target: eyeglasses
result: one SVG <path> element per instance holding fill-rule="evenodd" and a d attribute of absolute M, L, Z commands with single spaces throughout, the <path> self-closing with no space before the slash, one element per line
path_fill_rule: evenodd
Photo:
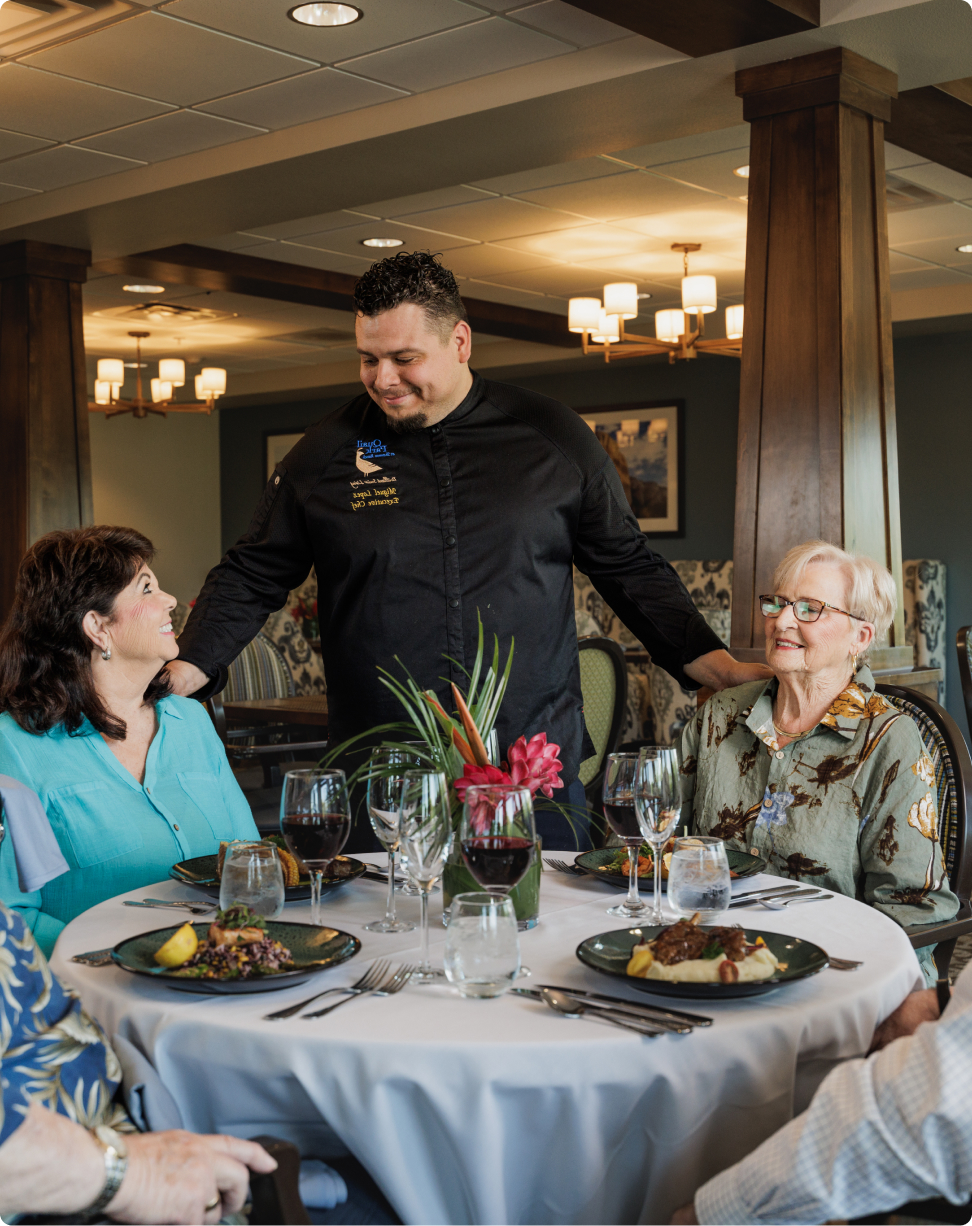
<path fill-rule="evenodd" d="M 789 600 L 775 595 L 763 595 L 759 597 L 761 611 L 764 617 L 776 617 L 788 606 L 792 606 L 794 615 L 799 622 L 810 623 L 817 621 L 826 608 L 858 620 L 867 620 L 830 604 L 826 602 L 810 599 Z"/>

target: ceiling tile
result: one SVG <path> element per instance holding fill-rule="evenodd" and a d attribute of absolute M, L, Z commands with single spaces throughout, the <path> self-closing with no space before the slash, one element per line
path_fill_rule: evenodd
<path fill-rule="evenodd" d="M 933 162 L 929 162 L 919 165 L 900 168 L 895 172 L 899 177 L 957 200 L 967 200 L 972 198 L 972 178 Z"/>
<path fill-rule="evenodd" d="M 331 63 L 410 40 L 481 18 L 482 11 L 457 0 L 366 0 L 363 19 L 343 27 L 312 27 L 293 22 L 287 15 L 295 0 L 176 0 L 164 6 L 164 12 L 266 45 L 325 63 Z"/>
<path fill-rule="evenodd" d="M 201 241 L 202 245 L 220 250 L 229 251 L 243 250 L 249 247 L 265 244 L 266 240 L 265 236 L 236 232 L 228 235 L 213 237 L 208 237 Z"/>
<path fill-rule="evenodd" d="M 903 244 L 934 238 L 956 238 L 956 245 L 960 242 L 972 242 L 972 209 L 960 203 L 951 203 L 895 212 L 888 216 L 889 243 L 896 249 Z"/>
<path fill-rule="evenodd" d="M 496 194 L 464 185 L 458 185 L 453 187 L 360 205 L 361 211 L 376 217 L 389 218 L 399 217 L 415 212 L 441 208 L 491 198 Z"/>
<path fill-rule="evenodd" d="M 537 310 L 551 309 L 544 295 L 473 279 L 463 281 L 461 288 L 461 296 L 471 298 L 527 307 Z"/>
<path fill-rule="evenodd" d="M 374 261 L 366 258 L 355 258 L 345 254 L 287 242 L 267 243 L 264 248 L 250 248 L 246 250 L 247 255 L 339 272 L 345 272 L 358 275 L 367 270 Z"/>
<path fill-rule="evenodd" d="M 34 191 L 17 186 L 0 182 L 0 204 L 2 204 L 31 195 L 36 194 Z"/>
<path fill-rule="evenodd" d="M 4 178 L 15 185 L 45 191 L 119 172 L 144 163 L 67 145 L 63 145 L 24 156 L 4 163 L 1 172 Z"/>
<path fill-rule="evenodd" d="M 516 20 L 581 47 L 598 45 L 624 38 L 630 38 L 632 31 L 559 0 L 542 0 L 542 2 L 514 10 L 508 14 Z"/>
<path fill-rule="evenodd" d="M 972 265 L 972 253 L 962 253 L 956 250 L 961 241 L 956 237 L 944 239 L 930 239 L 904 244 L 897 244 L 895 250 L 906 256 L 941 266 L 950 266 L 959 267 Z M 972 226 L 970 231 L 963 245 L 972 244 Z M 0 166 L 0 173 L 5 169 Z"/>
<path fill-rule="evenodd" d="M 213 101 L 197 108 L 211 113 L 276 130 L 377 104 L 405 96 L 402 91 L 330 68 L 323 68 Z"/>
<path fill-rule="evenodd" d="M 338 229 L 353 225 L 359 225 L 366 220 L 370 220 L 357 211 L 341 210 L 293 221 L 252 228 L 251 233 L 278 240 L 299 239 L 302 235 Z"/>
<path fill-rule="evenodd" d="M 503 197 L 496 197 L 483 201 L 405 215 L 398 220 L 433 230 L 484 241 L 503 240 L 540 231 L 563 229 L 581 224 L 581 220 L 563 213 L 541 208 L 530 203 Z"/>
<path fill-rule="evenodd" d="M 19 63 L 0 64 L 0 112 L 4 123 L 19 131 L 56 140 L 69 140 L 169 111 L 170 107 L 162 103 L 45 72 L 40 72 Z"/>
<path fill-rule="evenodd" d="M 591 267 L 622 272 L 633 279 L 669 281 L 674 285 L 679 284 L 683 273 L 683 253 L 672 251 L 667 244 L 653 249 L 636 251 L 622 257 L 612 256 L 586 261 Z M 703 250 L 690 256 L 690 273 L 717 275 L 719 279 L 719 288 L 722 289 L 722 277 L 744 272 L 743 262 Z"/>
<path fill-rule="evenodd" d="M 710 203 L 694 206 L 685 206 L 666 212 L 655 212 L 648 215 L 618 219 L 614 225 L 671 242 L 682 241 L 703 242 L 730 239 L 743 239 L 746 233 L 748 212 L 746 203 L 708 196 Z"/>
<path fill-rule="evenodd" d="M 630 171 L 625 174 L 519 193 L 519 197 L 548 208 L 555 208 L 604 221 L 680 208 L 698 203 L 701 197 L 699 190 L 674 183 L 668 179 L 638 171 Z"/>
<path fill-rule="evenodd" d="M 342 66 L 353 72 L 379 80 L 402 89 L 423 91 L 572 52 L 575 48 L 549 36 L 492 16 L 480 22 L 345 62 Z"/>
<path fill-rule="evenodd" d="M 673 140 L 635 147 L 615 152 L 614 156 L 640 166 L 654 166 L 682 159 L 690 159 L 708 154 L 738 149 L 749 149 L 749 124 L 742 125 L 698 134 Z"/>
<path fill-rule="evenodd" d="M 492 283 L 564 297 L 596 292 L 599 296 L 605 280 L 603 273 L 598 270 L 569 264 L 557 264 L 516 273 L 502 273 L 489 278 Z"/>
<path fill-rule="evenodd" d="M 892 249 L 889 253 L 889 264 L 891 273 L 918 270 L 929 267 L 928 262 Z M 952 249 L 954 254 L 954 243 Z"/>
<path fill-rule="evenodd" d="M 31 55 L 26 61 L 30 65 L 75 78 L 141 94 L 186 106 L 309 70 L 311 63 L 151 11 L 69 42 Z"/>
<path fill-rule="evenodd" d="M 885 140 L 885 162 L 887 171 L 895 171 L 901 168 L 927 163 L 927 159 L 897 146 Z"/>
<path fill-rule="evenodd" d="M 890 279 L 892 293 L 899 291 L 941 287 L 954 284 L 972 285 L 972 277 L 954 269 L 937 268 L 893 274 Z"/>
<path fill-rule="evenodd" d="M 548 267 L 555 262 L 528 252 L 523 252 L 486 243 L 450 251 L 447 259 L 443 261 L 456 275 L 485 279 L 496 275 L 523 271 L 528 269 Z"/>
<path fill-rule="evenodd" d="M 579 263 L 589 264 L 594 260 L 614 255 L 633 253 L 643 250 L 646 244 L 643 236 L 623 229 L 605 224 L 575 227 L 567 231 L 554 231 L 505 240 L 505 246 L 562 261 L 568 258 Z"/>
<path fill-rule="evenodd" d="M 546 187 L 626 173 L 628 168 L 597 156 L 565 163 L 474 182 L 472 186 L 503 194 L 514 195 Z"/>
<path fill-rule="evenodd" d="M 42 148 L 52 142 L 35 137 L 15 132 L 0 130 L 0 160 L 18 156 Z"/>
<path fill-rule="evenodd" d="M 475 240 L 467 239 L 435 232 L 427 228 L 422 228 L 395 222 L 369 222 L 336 230 L 328 230 L 318 234 L 306 234 L 299 237 L 299 244 L 368 259 L 370 263 L 401 251 L 408 252 L 420 250 L 445 251 L 471 245 Z M 404 239 L 402 247 L 388 249 L 365 248 L 361 240 L 374 237 L 391 237 Z"/>
<path fill-rule="evenodd" d="M 82 140 L 75 143 L 100 151 L 150 162 L 156 162 L 262 134 L 264 130 L 188 110 L 180 110 Z"/>
<path fill-rule="evenodd" d="M 667 176 L 678 181 L 691 184 L 735 199 L 747 195 L 749 190 L 749 180 L 734 174 L 735 168 L 748 164 L 748 150 L 736 150 L 656 165 L 652 169 L 653 173 Z"/>

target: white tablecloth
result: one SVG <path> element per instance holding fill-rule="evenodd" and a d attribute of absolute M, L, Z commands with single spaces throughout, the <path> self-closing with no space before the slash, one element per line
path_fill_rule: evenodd
<path fill-rule="evenodd" d="M 853 973 L 830 970 L 761 996 L 730 1002 L 681 1002 L 684 1008 L 715 1016 L 713 1027 L 646 1040 L 601 1023 L 563 1019 L 529 999 L 466 1000 L 445 985 L 409 988 L 392 998 L 355 1001 L 323 1020 L 264 1022 L 260 1015 L 310 994 L 310 984 L 256 996 L 222 998 L 181 993 L 113 968 L 95 969 L 70 962 L 69 957 L 169 923 L 165 913 L 123 907 L 117 898 L 90 909 L 66 927 L 51 958 L 55 972 L 78 990 L 89 1010 L 106 1028 L 137 1041 L 152 1058 L 192 1129 L 247 1135 L 270 1133 L 296 1140 L 305 1154 L 334 1152 L 335 1134 L 367 1167 L 407 1223 L 663 1223 L 700 1183 L 747 1153 L 799 1110 L 834 1062 L 864 1053 L 876 1024 L 923 982 L 915 955 L 901 928 L 866 905 L 836 895 L 833 900 L 774 913 L 758 907 L 730 912 L 733 922 L 812 939 L 834 955 L 864 961 Z M 521 936 L 523 956 L 537 982 L 582 986 L 644 1000 L 640 992 L 583 966 L 573 952 L 582 938 L 625 926 L 604 910 L 615 898 L 603 882 L 543 872 L 540 925 Z M 415 961 L 417 932 L 391 936 L 364 932 L 362 925 L 382 913 L 384 886 L 362 879 L 325 896 L 326 922 L 361 937 L 362 953 L 317 981 L 322 986 L 355 981 L 374 957 Z M 193 890 L 168 881 L 121 897 L 192 898 Z M 433 897 L 433 956 L 441 954 L 440 894 Z M 399 897 L 400 912 L 417 920 L 418 900 Z M 308 920 L 307 904 L 288 905 L 286 918 Z M 766 881 L 763 877 L 735 883 L 737 893 Z"/>

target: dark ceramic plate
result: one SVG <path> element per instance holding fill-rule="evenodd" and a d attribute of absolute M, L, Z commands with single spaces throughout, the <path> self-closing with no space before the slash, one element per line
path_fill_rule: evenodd
<path fill-rule="evenodd" d="M 348 960 L 360 950 L 362 944 L 355 936 L 332 928 L 284 921 L 267 921 L 267 933 L 291 951 L 295 969 L 246 979 L 214 980 L 186 978 L 177 974 L 178 968 L 160 968 L 153 955 L 182 925 L 177 925 L 140 934 L 119 943 L 112 951 L 113 961 L 123 969 L 134 974 L 148 976 L 180 991 L 203 994 L 245 994 L 278 990 L 301 983 L 313 975 Z M 205 938 L 209 927 L 208 921 L 192 925 L 200 941 Z"/>
<path fill-rule="evenodd" d="M 761 981 L 728 984 L 716 983 L 672 983 L 656 980 L 649 980 L 627 975 L 626 968 L 632 947 L 644 940 L 650 940 L 663 930 L 661 926 L 645 926 L 635 928 L 609 931 L 587 939 L 577 947 L 576 954 L 583 963 L 606 974 L 623 979 L 630 986 L 653 994 L 694 998 L 723 999 L 761 994 L 788 983 L 817 973 L 828 965 L 827 955 L 821 948 L 809 942 L 788 935 L 758 930 L 745 930 L 747 941 L 752 944 L 760 936 L 778 960 L 787 964 L 787 969 Z"/>
<path fill-rule="evenodd" d="M 576 857 L 575 863 L 588 871 L 597 878 L 619 887 L 628 888 L 628 873 L 620 874 L 601 870 L 600 866 L 613 860 L 618 850 L 617 848 L 605 848 L 583 853 Z M 726 848 L 730 870 L 738 878 L 752 876 L 767 869 L 767 861 L 759 856 Z M 639 890 L 653 892 L 653 875 L 639 876 Z M 667 880 L 663 878 L 662 883 L 663 892 L 667 890 Z"/>
<path fill-rule="evenodd" d="M 199 888 L 210 897 L 219 899 L 220 888 L 217 873 L 218 856 L 214 854 L 189 859 L 175 864 L 169 869 L 169 878 Z M 338 856 L 336 862 L 342 865 L 345 871 L 340 875 L 322 878 L 322 891 L 338 887 L 362 875 L 368 866 L 364 863 L 352 857 Z M 290 902 L 310 899 L 311 889 L 309 880 L 303 877 L 297 886 L 286 888 L 285 901 Z"/>

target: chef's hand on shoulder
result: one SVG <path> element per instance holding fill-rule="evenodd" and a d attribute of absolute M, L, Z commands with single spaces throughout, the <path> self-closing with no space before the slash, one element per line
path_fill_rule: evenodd
<path fill-rule="evenodd" d="M 209 683 L 210 679 L 202 670 L 187 661 L 177 659 L 169 663 L 165 671 L 170 680 L 173 693 L 179 696 L 190 696 L 195 693 Z"/>
<path fill-rule="evenodd" d="M 670 1226 L 698 1226 L 698 1222 L 693 1201 L 676 1210 L 671 1219 Z"/>
<path fill-rule="evenodd" d="M 741 685 L 752 681 L 768 679 L 774 675 L 772 669 L 766 664 L 738 662 L 725 650 L 715 650 L 699 657 L 684 667 L 685 674 L 706 688 L 716 691 Z"/>

